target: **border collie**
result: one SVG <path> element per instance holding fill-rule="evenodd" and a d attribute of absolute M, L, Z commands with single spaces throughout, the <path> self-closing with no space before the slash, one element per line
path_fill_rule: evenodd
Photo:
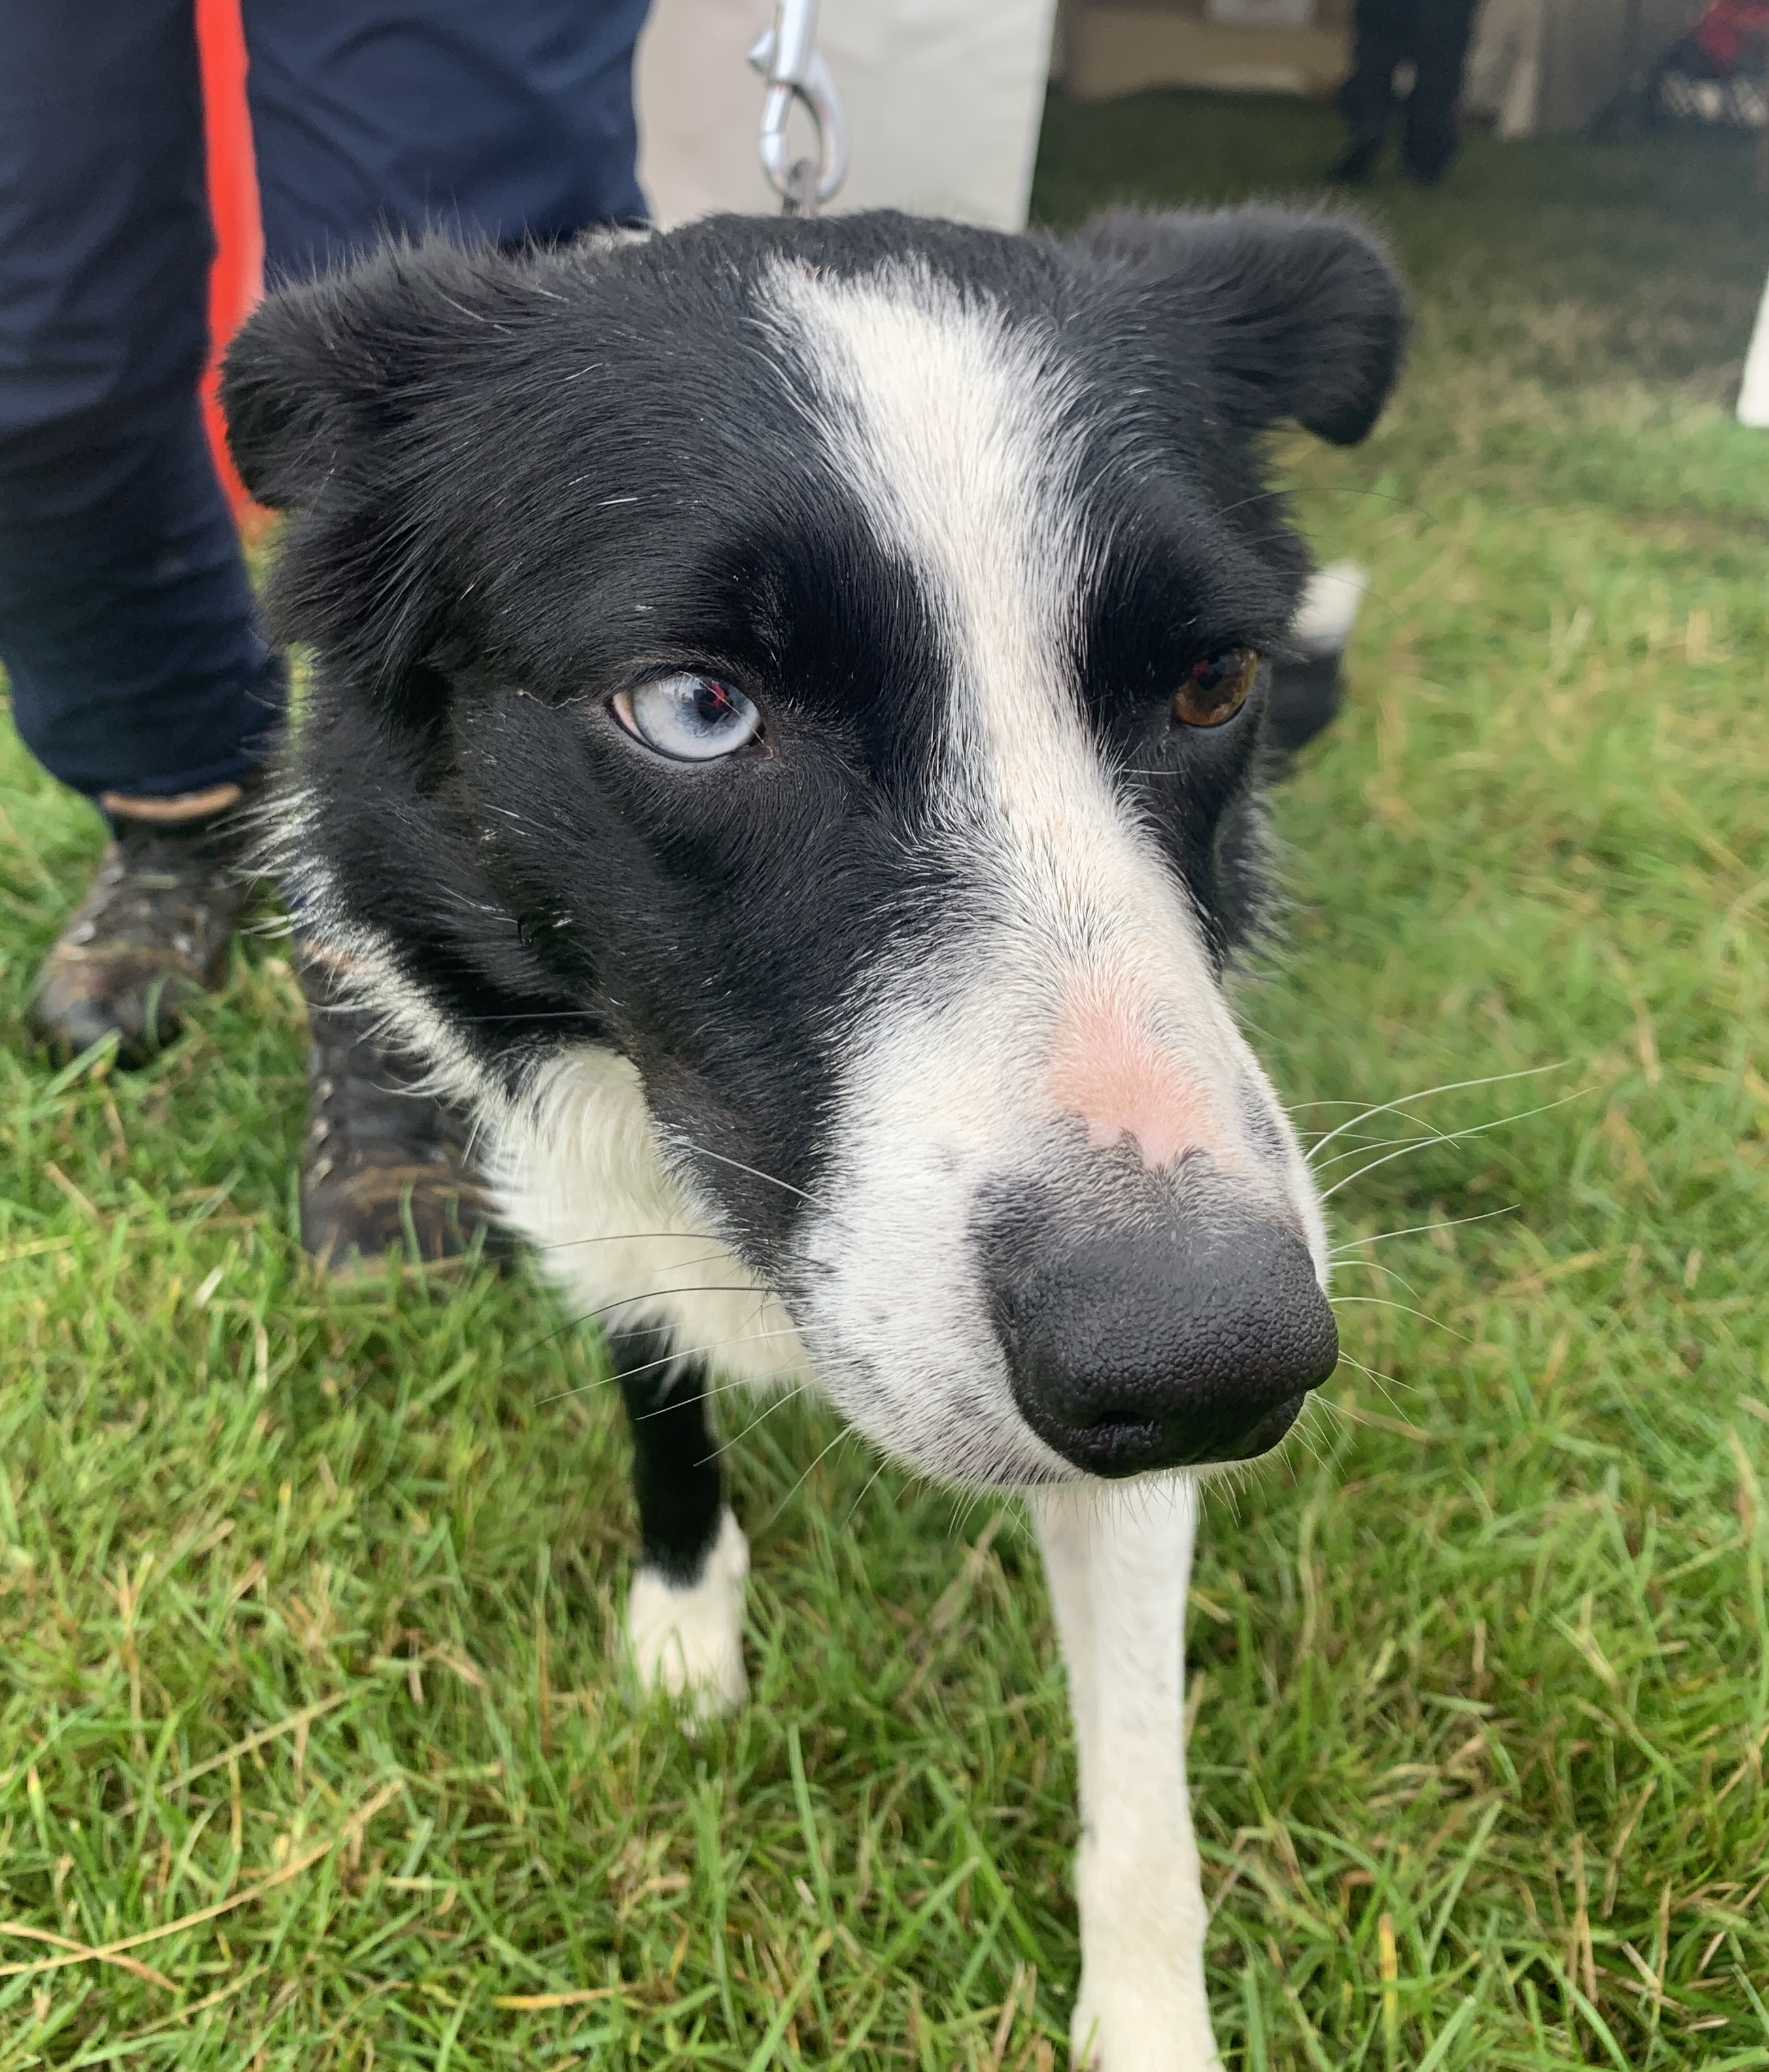
<path fill-rule="evenodd" d="M 600 1314 L 631 1421 L 642 1550 L 627 1612 L 638 1671 L 705 1713 L 741 1703 L 745 1538 L 724 1501 L 708 1410 L 712 1374 L 765 1392 L 807 1375 L 877 1447 L 926 1476 L 1025 1493 L 1042 1541 L 1072 1698 L 1082 1774 L 1076 2062 L 1128 2072 L 1217 2066 L 1205 1985 L 1203 1901 L 1183 1762 L 1182 1626 L 1200 1473 L 1271 1449 L 1336 1362 L 1321 1210 L 1291 1124 L 1224 999 L 1224 971 L 1260 910 L 1259 762 L 1271 664 L 1296 619 L 1309 562 L 1262 472 L 1262 434 L 1287 419 L 1340 444 L 1366 434 L 1393 384 L 1406 329 L 1402 290 L 1383 251 L 1345 220 L 1254 208 L 1211 215 L 1109 215 L 1072 237 L 1012 237 L 884 212 L 818 222 L 729 219 L 518 254 L 425 244 L 270 298 L 232 349 L 224 393 L 239 467 L 260 500 L 289 510 L 272 610 L 314 661 L 282 802 L 283 870 L 298 920 L 476 1123 L 507 1214 L 580 1307 Z"/>

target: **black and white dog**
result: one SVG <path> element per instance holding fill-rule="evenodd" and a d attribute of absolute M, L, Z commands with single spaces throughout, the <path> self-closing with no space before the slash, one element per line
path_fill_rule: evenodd
<path fill-rule="evenodd" d="M 511 1216 L 581 1307 L 602 1311 L 632 1420 L 643 1548 L 628 1612 L 638 1670 L 707 1712 L 740 1703 L 745 1538 L 723 1500 L 707 1409 L 712 1371 L 765 1392 L 807 1374 L 880 1448 L 930 1477 L 1026 1492 L 1042 1540 L 1072 1695 L 1082 1782 L 1077 2056 L 1120 2072 L 1213 2066 L 1201 1896 L 1182 1751 L 1182 1630 L 1198 1472 L 1274 1446 L 1336 1360 L 1320 1208 L 1289 1121 L 1224 1001 L 1223 971 L 1259 909 L 1258 764 L 1269 666 L 1298 613 L 1307 556 L 1262 479 L 1261 434 L 1287 419 L 1341 443 L 1368 432 L 1395 377 L 1406 325 L 1400 286 L 1383 253 L 1345 220 L 1257 208 L 1216 215 L 1107 216 L 1071 239 L 1012 238 L 885 213 L 812 223 L 730 219 L 520 256 L 425 245 L 270 299 L 231 352 L 225 395 L 239 466 L 261 500 L 289 509 L 274 608 L 314 663 L 284 804 L 289 890 L 303 926 L 359 973 L 361 993 L 478 1120 Z"/>

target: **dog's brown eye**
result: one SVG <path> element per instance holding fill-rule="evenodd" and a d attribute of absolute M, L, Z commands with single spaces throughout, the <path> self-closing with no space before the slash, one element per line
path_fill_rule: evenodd
<path fill-rule="evenodd" d="M 1173 716 L 1180 724 L 1208 730 L 1224 724 L 1242 708 L 1254 686 L 1259 657 L 1251 648 L 1236 647 L 1198 661 L 1191 667 L 1174 701 Z"/>
<path fill-rule="evenodd" d="M 706 762 L 731 754 L 754 738 L 761 724 L 755 705 L 739 689 L 708 676 L 679 673 L 618 691 L 609 702 L 615 717 L 628 733 L 659 754 L 677 761 Z"/>

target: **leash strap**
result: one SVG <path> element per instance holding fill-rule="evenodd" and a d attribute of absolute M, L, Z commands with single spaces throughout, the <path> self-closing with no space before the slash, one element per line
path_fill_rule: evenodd
<path fill-rule="evenodd" d="M 749 53 L 749 62 L 767 82 L 759 141 L 761 166 L 787 216 L 815 217 L 843 184 L 849 165 L 849 143 L 845 117 L 832 78 L 815 47 L 817 0 L 778 0 L 774 24 L 759 38 Z M 794 158 L 787 135 L 787 121 L 795 103 L 805 110 L 815 134 L 815 157 Z"/>

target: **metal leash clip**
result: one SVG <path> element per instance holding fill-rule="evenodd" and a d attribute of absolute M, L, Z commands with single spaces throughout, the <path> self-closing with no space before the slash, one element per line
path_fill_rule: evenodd
<path fill-rule="evenodd" d="M 845 118 L 832 78 L 815 47 L 817 0 L 779 0 L 774 25 L 758 39 L 748 54 L 749 63 L 768 82 L 761 127 L 760 157 L 765 175 L 782 200 L 784 215 L 812 216 L 839 190 L 848 171 L 849 145 Z M 787 136 L 787 121 L 795 101 L 803 107 L 816 132 L 816 158 L 793 159 Z"/>

